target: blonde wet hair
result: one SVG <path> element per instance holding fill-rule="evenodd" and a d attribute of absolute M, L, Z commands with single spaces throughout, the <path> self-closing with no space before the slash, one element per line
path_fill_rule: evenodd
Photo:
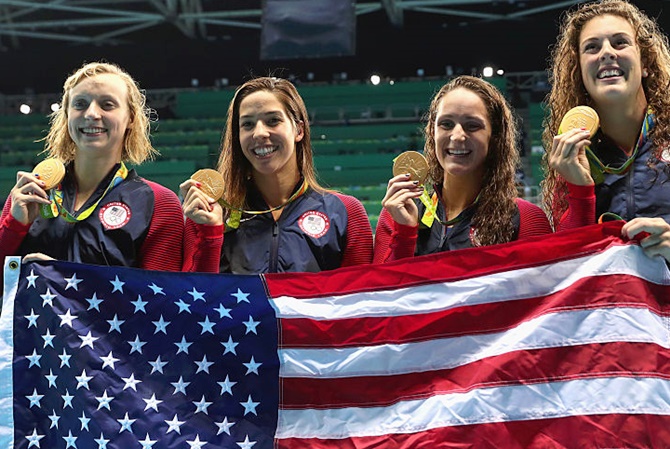
<path fill-rule="evenodd" d="M 152 145 L 150 139 L 150 123 L 151 109 L 147 107 L 145 93 L 141 91 L 137 82 L 124 70 L 116 64 L 104 62 L 94 62 L 85 64 L 68 77 L 63 86 L 63 93 L 59 109 L 50 115 L 50 129 L 45 139 L 45 151 L 50 157 L 54 157 L 66 163 L 75 159 L 77 148 L 68 130 L 68 110 L 72 89 L 85 79 L 104 74 L 113 74 L 122 79 L 127 87 L 127 104 L 130 116 L 130 123 L 125 135 L 122 153 L 122 161 L 137 165 L 156 156 L 158 152 Z"/>

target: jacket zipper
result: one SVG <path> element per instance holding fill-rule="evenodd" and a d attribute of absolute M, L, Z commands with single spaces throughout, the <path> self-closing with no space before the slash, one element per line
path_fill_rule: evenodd
<path fill-rule="evenodd" d="M 272 238 L 270 252 L 269 268 L 269 272 L 273 273 L 277 273 L 278 259 L 278 248 L 279 244 L 278 237 L 278 231 L 279 229 L 277 221 L 274 221 L 272 229 Z"/>

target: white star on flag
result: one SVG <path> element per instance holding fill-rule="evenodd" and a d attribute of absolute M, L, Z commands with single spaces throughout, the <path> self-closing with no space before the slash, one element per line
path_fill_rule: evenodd
<path fill-rule="evenodd" d="M 250 293 L 245 293 L 241 291 L 242 290 L 238 288 L 236 293 L 231 294 L 231 296 L 235 297 L 237 301 L 238 304 L 242 302 L 246 302 L 248 303 L 250 302 L 248 298 L 249 294 Z"/>
<path fill-rule="evenodd" d="M 33 428 L 33 432 L 31 435 L 27 435 L 26 438 L 29 442 L 28 448 L 35 446 L 36 447 L 40 448 L 39 440 L 40 441 L 43 437 L 44 439 L 44 435 L 37 434 L 36 427 L 34 430 Z"/>
<path fill-rule="evenodd" d="M 121 293 L 123 293 L 123 284 L 124 286 L 125 282 L 119 280 L 118 276 L 115 276 L 115 280 L 109 282 L 112 284 L 114 288 L 113 287 L 112 293 L 118 291 Z"/>
<path fill-rule="evenodd" d="M 163 288 L 156 285 L 155 284 L 155 283 L 150 284 L 152 285 L 147 286 L 153 291 L 154 295 L 159 295 L 157 294 L 164 295 L 166 294 L 163 292 Z"/>
<path fill-rule="evenodd" d="M 72 277 L 63 279 L 67 281 L 67 284 L 64 290 L 69 290 L 67 289 L 72 288 L 77 291 L 78 291 L 78 284 L 84 280 L 77 279 L 77 275 L 75 272 Z"/>
<path fill-rule="evenodd" d="M 61 324 L 59 325 L 63 326 L 65 324 L 66 324 L 71 327 L 72 327 L 73 321 L 77 318 L 71 314 L 71 309 L 70 311 L 69 307 L 65 314 L 59 315 L 58 315 L 61 320 Z"/>
<path fill-rule="evenodd" d="M 187 293 L 193 297 L 193 300 L 194 302 L 200 300 L 205 301 L 204 296 L 204 292 L 200 292 L 195 289 L 195 287 L 191 290 L 193 291 L 187 292 Z"/>
<path fill-rule="evenodd" d="M 86 298 L 86 300 L 89 304 L 89 306 L 87 310 L 91 310 L 94 309 L 99 312 L 100 312 L 100 305 L 103 301 L 103 299 L 99 299 L 96 292 L 94 292 L 92 297 L 90 298 Z"/>

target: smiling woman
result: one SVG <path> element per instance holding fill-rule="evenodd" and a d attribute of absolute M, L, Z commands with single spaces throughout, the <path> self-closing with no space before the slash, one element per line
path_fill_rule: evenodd
<path fill-rule="evenodd" d="M 238 88 L 229 106 L 218 168 L 223 177 L 224 195 L 220 201 L 208 196 L 200 183 L 190 178 L 180 186 L 186 220 L 185 270 L 194 271 L 252 274 L 271 272 L 316 272 L 372 262 L 372 231 L 362 203 L 354 197 L 323 188 L 318 184 L 314 166 L 308 114 L 304 102 L 293 84 L 286 80 L 272 77 L 260 77 L 248 81 Z"/>
<path fill-rule="evenodd" d="M 375 236 L 374 263 L 381 263 L 402 258 L 470 247 L 502 243 L 551 232 L 547 218 L 540 208 L 516 196 L 515 173 L 520 157 L 516 146 L 518 129 L 512 111 L 505 98 L 494 86 L 480 78 L 460 76 L 445 84 L 432 99 L 425 128 L 425 153 L 433 184 L 432 197 L 418 181 L 413 181 L 408 173 L 396 175 L 389 182 Z"/>
<path fill-rule="evenodd" d="M 655 22 L 626 0 L 603 0 L 584 4 L 566 14 L 552 55 L 551 78 L 552 89 L 547 98 L 550 113 L 543 136 L 548 173 L 543 186 L 544 202 L 556 229 L 568 229 L 590 224 L 608 217 L 628 220 L 622 230 L 626 238 L 642 235 L 641 245 L 649 256 L 661 256 L 670 262 L 670 196 L 667 189 L 670 177 L 670 98 L 667 93 L 670 82 L 670 51 L 667 38 Z M 575 129 L 559 134 L 560 122 L 569 109 L 579 105 L 588 105 L 596 111 L 600 119 L 600 129 L 592 138 L 585 129 Z"/>
<path fill-rule="evenodd" d="M 79 69 L 67 79 L 63 87 L 62 107 L 51 116 L 51 127 L 47 136 L 45 148 L 51 158 L 59 160 L 66 165 L 65 176 L 58 185 L 48 190 L 39 173 L 18 172 L 16 185 L 11 191 L 0 218 L 0 260 L 9 255 L 23 255 L 25 261 L 55 259 L 85 263 L 139 267 L 147 269 L 179 271 L 182 264 L 182 242 L 184 229 L 179 200 L 174 193 L 162 186 L 139 177 L 135 171 L 126 169 L 125 162 L 140 163 L 156 153 L 149 140 L 149 120 L 144 95 L 134 80 L 118 66 L 107 63 L 88 63 Z"/>

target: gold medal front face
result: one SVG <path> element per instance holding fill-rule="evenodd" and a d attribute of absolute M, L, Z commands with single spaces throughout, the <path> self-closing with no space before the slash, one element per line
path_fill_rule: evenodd
<path fill-rule="evenodd" d="M 599 127 L 599 116 L 595 110 L 587 106 L 577 106 L 577 107 L 570 109 L 563 118 L 559 128 L 561 133 L 574 129 L 584 128 L 590 132 L 590 138 L 594 136 Z"/>
<path fill-rule="evenodd" d="M 36 165 L 32 171 L 33 174 L 39 175 L 39 179 L 45 182 L 44 190 L 49 190 L 55 187 L 61 182 L 65 174 L 65 168 L 63 164 L 60 160 L 50 158 L 42 161 Z"/>
<path fill-rule="evenodd" d="M 223 195 L 224 184 L 222 175 L 218 171 L 211 169 L 200 169 L 190 177 L 192 179 L 202 184 L 201 190 L 216 201 L 220 199 Z"/>
<path fill-rule="evenodd" d="M 428 163 L 425 158 L 421 153 L 414 151 L 407 151 L 402 153 L 394 160 L 393 169 L 393 175 L 396 176 L 408 173 L 410 174 L 410 180 L 417 181 L 422 185 L 427 180 L 429 169 Z"/>

